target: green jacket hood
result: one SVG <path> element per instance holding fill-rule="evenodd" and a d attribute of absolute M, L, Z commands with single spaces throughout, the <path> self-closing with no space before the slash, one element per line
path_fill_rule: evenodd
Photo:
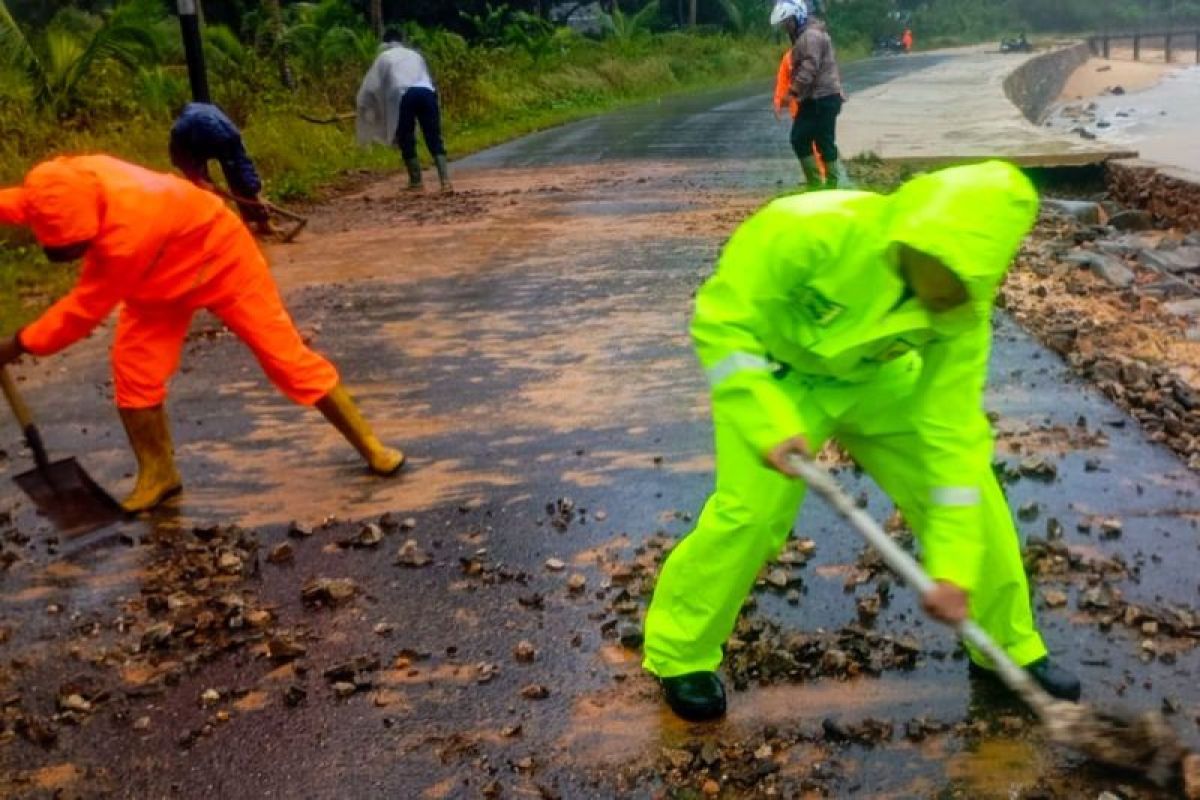
<path fill-rule="evenodd" d="M 890 198 L 890 239 L 937 258 L 964 281 L 973 306 L 977 309 L 990 305 L 1023 240 L 1036 220 L 1039 202 L 1037 193 L 1029 179 L 1011 163 L 990 161 L 984 163 L 946 169 L 916 178 L 901 187 Z"/>

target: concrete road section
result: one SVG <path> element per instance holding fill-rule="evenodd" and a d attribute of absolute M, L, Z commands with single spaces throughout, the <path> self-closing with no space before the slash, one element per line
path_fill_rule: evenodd
<path fill-rule="evenodd" d="M 660 554 L 688 530 L 712 482 L 706 390 L 685 334 L 692 296 L 731 230 L 760 203 L 796 185 L 796 165 L 761 85 L 632 110 L 534 136 L 459 163 L 455 195 L 405 193 L 398 178 L 364 186 L 317 210 L 302 242 L 272 251 L 274 267 L 302 331 L 335 359 L 386 439 L 406 446 L 412 465 L 396 480 L 373 479 L 314 411 L 292 407 L 271 389 L 244 348 L 207 317 L 196 321 L 170 401 L 186 493 L 165 510 L 82 541 L 59 542 L 5 479 L 0 555 L 0 796 L 11 797 L 247 798 L 1094 797 L 1106 789 L 1145 799 L 1167 796 L 1048 749 L 1027 717 L 968 676 L 950 635 L 922 619 L 904 588 L 891 586 L 852 533 L 815 501 L 804 510 L 783 576 L 758 586 L 730 653 L 731 717 L 721 725 L 687 726 L 668 715 L 638 665 L 638 623 Z M 1194 604 L 1197 478 L 1012 324 L 1000 322 L 991 391 L 1011 498 L 1025 533 L 1055 540 L 1030 552 L 1040 579 L 1037 604 L 1053 655 L 1080 670 L 1092 701 L 1167 710 L 1194 746 L 1197 708 Z M 18 368 L 55 453 L 76 453 L 103 483 L 119 489 L 133 466 L 110 401 L 105 330 L 65 355 Z M 937 55 L 854 65 L 846 71 L 855 92 L 940 61 Z M 891 505 L 849 467 L 840 475 L 881 520 Z M 3 478 L 26 466 L 16 429 L 3 429 Z"/>
<path fill-rule="evenodd" d="M 940 163 L 998 157 L 1031 166 L 1055 166 L 1094 163 L 1116 157 L 1129 157 L 1136 154 L 1130 147 L 1086 141 L 1068 133 L 1043 130 L 1031 123 L 1006 95 L 1005 82 L 1017 67 L 1046 54 L 1001 54 L 976 48 L 949 51 L 939 63 L 853 94 L 841 117 L 842 147 L 847 157 L 869 153 L 890 161 Z"/>

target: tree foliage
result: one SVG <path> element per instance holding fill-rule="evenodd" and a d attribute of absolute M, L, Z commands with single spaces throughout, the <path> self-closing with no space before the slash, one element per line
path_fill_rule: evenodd
<path fill-rule="evenodd" d="M 164 47 L 163 33 L 158 24 L 162 17 L 159 0 L 129 0 L 102 18 L 68 7 L 61 9 L 39 33 L 30 35 L 18 25 L 4 2 L 0 0 L 0 59 L 10 66 L 22 70 L 29 82 L 35 104 L 63 116 L 74 110 L 83 102 L 83 87 L 94 72 L 112 63 L 134 73 L 157 60 Z"/>
<path fill-rule="evenodd" d="M 584 36 L 553 21 L 550 10 L 575 7 L 574 0 L 249 0 L 200 0 L 205 12 L 205 47 L 215 93 L 236 118 L 245 118 L 263 98 L 290 96 L 333 106 L 352 96 L 361 74 L 379 50 L 378 13 L 388 28 L 402 30 L 427 54 L 447 98 L 469 105 L 483 103 L 478 75 L 487 69 L 487 54 L 500 51 L 536 66 L 586 46 Z M 30 104 L 60 119 L 84 118 L 102 108 L 163 115 L 186 101 L 188 87 L 173 0 L 0 0 L 0 101 L 15 109 Z M 1024 30 L 1080 31 L 1170 24 L 1171 19 L 1200 22 L 1200 0 L 830 0 L 825 3 L 834 37 L 842 47 L 865 48 L 874 38 L 909 23 L 925 38 L 983 39 Z M 689 0 L 601 0 L 595 35 L 630 53 L 652 37 L 688 24 Z M 773 36 L 767 21 L 773 0 L 696 0 L 700 35 Z"/>

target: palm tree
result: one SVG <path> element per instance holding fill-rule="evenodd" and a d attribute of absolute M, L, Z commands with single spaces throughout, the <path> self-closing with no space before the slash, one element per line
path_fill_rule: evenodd
<path fill-rule="evenodd" d="M 283 13 L 280 0 L 262 0 L 266 19 L 266 26 L 269 42 L 268 47 L 278 60 L 278 67 L 281 81 L 286 88 L 294 91 L 296 87 L 296 80 L 289 61 L 288 44 L 286 40 Z"/>
<path fill-rule="evenodd" d="M 69 114 L 80 102 L 82 85 L 95 69 L 108 62 L 116 63 L 132 72 L 156 61 L 163 45 L 157 23 L 163 16 L 162 6 L 155 0 L 126 0 L 104 21 L 78 13 L 70 15 L 63 24 L 49 26 L 37 39 L 31 39 L 14 20 L 4 0 L 0 0 L 0 58 L 24 71 L 31 86 L 36 107 L 50 110 L 61 116 Z"/>
<path fill-rule="evenodd" d="M 323 76 L 328 69 L 347 64 L 368 65 L 374 57 L 379 39 L 364 26 L 361 15 L 340 0 L 321 0 L 317 3 L 305 2 L 289 5 L 290 24 L 286 30 L 284 40 L 292 53 L 300 62 L 303 74 L 309 77 Z"/>

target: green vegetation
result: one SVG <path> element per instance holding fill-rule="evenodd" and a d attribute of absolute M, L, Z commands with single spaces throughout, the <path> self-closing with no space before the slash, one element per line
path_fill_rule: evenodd
<path fill-rule="evenodd" d="M 395 170 L 400 159 L 387 147 L 357 148 L 350 123 L 319 125 L 303 120 L 301 114 L 321 118 L 352 110 L 360 78 L 374 57 L 384 25 L 402 29 L 427 58 L 440 88 L 450 154 L 459 156 L 521 134 L 665 94 L 735 82 L 772 73 L 784 44 L 766 23 L 771 0 L 603 0 L 592 31 L 584 35 L 547 18 L 552 0 L 460 0 L 230 0 L 206 5 L 205 48 L 214 99 L 243 127 L 249 148 L 265 175 L 270 196 L 286 201 L 312 197 L 344 172 Z M 0 0 L 0 177 L 0 183 L 16 183 L 33 162 L 58 153 L 103 151 L 167 169 L 166 133 L 174 112 L 188 100 L 189 90 L 173 0 Z M 874 38 L 910 21 L 921 43 L 976 41 L 1022 30 L 1072 30 L 1151 23 L 1165 12 L 1200 18 L 1200 0 L 842 0 L 824 3 L 844 60 L 868 52 Z M 36 249 L 0 249 L 0 327 L 34 314 L 46 290 L 58 291 L 70 275 L 39 262 Z"/>
<path fill-rule="evenodd" d="M 448 149 L 455 158 L 524 133 L 673 92 L 744 81 L 749 75 L 769 76 L 783 47 L 760 26 L 744 36 L 716 30 L 693 34 L 655 30 L 651 14 L 617 10 L 603 18 L 604 32 L 591 39 L 524 12 L 494 6 L 484 16 L 462 18 L 466 34 L 407 23 L 404 31 L 430 62 L 443 101 Z M 0 183 L 17 183 L 33 162 L 58 153 L 104 151 L 167 170 L 166 134 L 174 113 L 188 100 L 188 82 L 176 23 L 161 0 L 122 0 L 105 13 L 87 13 L 71 6 L 60 10 L 41 27 L 21 24 L 0 0 L 0 123 L 6 135 L 0 141 Z M 358 148 L 353 141 L 353 122 L 322 125 L 303 120 L 301 114 L 321 118 L 353 110 L 358 84 L 379 46 L 365 16 L 343 0 L 288 4 L 272 22 L 264 7 L 246 16 L 239 31 L 208 21 L 205 46 L 214 99 L 243 127 L 249 149 L 265 175 L 270 195 L 281 200 L 308 199 L 345 172 L 395 170 L 399 156 L 387 147 Z M 9 330 L 38 311 L 44 291 L 61 289 L 70 273 L 44 264 L 35 248 L 0 250 L 0 319 Z"/>
<path fill-rule="evenodd" d="M 1200 0 L 1024 0 L 900 0 L 897 4 L 911 15 L 912 25 L 924 41 L 976 41 L 1014 33 L 1018 31 L 1059 33 L 1066 32 L 1086 33 L 1105 30 L 1164 28 L 1174 25 L 1194 25 L 1200 22 Z M 885 0 L 877 0 L 883 5 L 891 5 Z"/>
<path fill-rule="evenodd" d="M 628 14 L 617 8 L 602 18 L 603 33 L 591 39 L 528 13 L 490 5 L 482 14 L 461 14 L 469 35 L 408 23 L 403 26 L 413 44 L 426 54 L 440 89 L 450 150 L 456 156 L 511 136 L 644 98 L 768 74 L 782 46 L 738 16 L 740 36 L 718 30 L 705 33 L 654 32 L 658 3 Z M 161 0 L 122 0 L 109 12 L 97 14 L 66 6 L 40 28 L 19 24 L 0 0 L 0 123 L 7 133 L 0 145 L 0 181 L 17 181 L 31 162 L 54 153 L 102 149 L 165 168 L 165 133 L 174 112 L 188 100 L 188 85 L 176 24 Z M 344 0 L 284 5 L 273 20 L 266 4 L 243 19 L 239 30 L 211 23 L 206 27 L 206 50 L 214 98 L 244 129 L 249 147 L 266 174 L 270 193 L 283 199 L 307 196 L 341 171 L 390 167 L 397 159 L 385 148 L 362 150 L 352 147 L 352 124 L 322 126 L 301 120 L 302 112 L 318 118 L 352 110 L 359 81 L 379 48 L 365 16 Z M 740 14 L 738 0 L 725 0 L 733 14 Z"/>

